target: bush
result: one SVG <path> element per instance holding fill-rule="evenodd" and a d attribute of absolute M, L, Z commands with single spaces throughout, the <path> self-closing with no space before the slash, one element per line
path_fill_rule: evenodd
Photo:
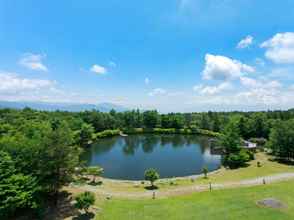
<path fill-rule="evenodd" d="M 94 133 L 94 138 L 102 138 L 116 136 L 120 134 L 120 130 L 116 129 L 117 130 L 105 130 L 101 132 L 99 132 L 95 134 Z"/>
<path fill-rule="evenodd" d="M 93 206 L 95 202 L 95 197 L 94 193 L 86 191 L 87 192 L 82 193 L 77 196 L 75 200 L 76 200 L 75 207 L 79 209 L 83 209 L 86 212 L 88 212 L 88 210 L 92 204 Z"/>
<path fill-rule="evenodd" d="M 196 134 L 204 135 L 205 136 L 216 137 L 220 137 L 221 135 L 220 133 L 208 130 L 201 129 L 197 129 L 196 132 Z"/>
<path fill-rule="evenodd" d="M 246 162 L 250 161 L 250 156 L 247 151 L 243 150 L 239 151 L 241 152 L 236 153 L 232 153 L 225 156 L 225 159 L 224 164 L 230 167 L 231 168 L 236 168 L 244 166 L 246 163 Z"/>
<path fill-rule="evenodd" d="M 90 166 L 92 167 L 87 167 L 84 172 L 85 173 L 88 175 L 92 175 L 93 177 L 93 178 L 92 182 L 94 183 L 96 182 L 96 178 L 97 176 L 101 176 L 103 174 L 104 170 L 104 169 L 98 166 Z"/>
<path fill-rule="evenodd" d="M 246 151 L 249 156 L 249 161 L 252 160 L 256 159 L 255 158 L 255 156 L 254 152 L 250 151 L 246 150 L 248 151 Z"/>
<path fill-rule="evenodd" d="M 206 180 L 208 178 L 207 173 L 208 175 L 208 169 L 205 165 L 202 170 L 204 177 Z"/>
<path fill-rule="evenodd" d="M 146 169 L 144 176 L 145 176 L 145 180 L 150 181 L 152 186 L 154 186 L 154 182 L 159 179 L 160 176 L 159 176 L 158 172 L 154 169 L 148 169 L 147 171 Z"/>
<path fill-rule="evenodd" d="M 123 129 L 123 133 L 128 134 L 139 134 L 144 133 L 144 132 L 143 128 L 126 128 L 128 129 Z"/>

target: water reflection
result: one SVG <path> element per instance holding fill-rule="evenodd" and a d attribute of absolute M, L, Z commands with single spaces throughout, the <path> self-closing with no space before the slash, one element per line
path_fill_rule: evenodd
<path fill-rule="evenodd" d="M 211 152 L 209 138 L 191 135 L 131 135 L 127 137 L 117 137 L 101 139 L 90 148 L 86 150 L 82 157 L 87 163 L 89 165 L 101 165 L 105 170 L 105 176 L 107 177 L 125 179 L 142 179 L 143 177 L 144 170 L 151 167 L 158 169 L 162 177 L 181 176 L 196 174 L 201 172 L 203 166 L 207 166 L 209 170 L 213 170 L 219 167 L 221 161 L 219 155 L 213 155 Z"/>

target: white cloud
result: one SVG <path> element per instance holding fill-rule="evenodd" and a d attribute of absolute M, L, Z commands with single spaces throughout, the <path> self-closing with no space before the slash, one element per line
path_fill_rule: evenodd
<path fill-rule="evenodd" d="M 281 87 L 282 87 L 281 83 L 276 80 L 268 81 L 262 80 L 258 80 L 247 77 L 241 77 L 240 80 L 241 84 L 246 87 L 253 88 L 273 89 L 277 89 Z"/>
<path fill-rule="evenodd" d="M 223 82 L 218 85 L 212 86 L 205 86 L 201 84 L 199 85 L 194 86 L 193 89 L 195 91 L 202 95 L 209 95 L 209 96 L 218 94 L 232 88 L 232 86 L 231 84 L 227 82 Z"/>
<path fill-rule="evenodd" d="M 144 81 L 146 85 L 149 85 L 150 81 L 150 80 L 147 76 Z"/>
<path fill-rule="evenodd" d="M 243 86 L 250 87 L 258 87 L 260 85 L 257 81 L 257 80 L 247 77 L 240 77 L 240 81 Z"/>
<path fill-rule="evenodd" d="M 23 78 L 17 75 L 12 73 L 0 72 L 0 90 L 2 94 L 6 93 L 6 94 L 10 93 L 9 94 L 27 91 L 34 91 L 42 89 L 49 89 L 54 87 L 55 83 L 54 81 L 39 79 L 33 79 Z"/>
<path fill-rule="evenodd" d="M 155 88 L 157 89 L 153 89 L 148 95 L 150 96 L 165 95 L 167 94 L 167 91 L 161 88 Z"/>
<path fill-rule="evenodd" d="M 253 42 L 253 37 L 249 35 L 247 36 L 238 43 L 237 48 L 240 49 L 248 48 Z"/>
<path fill-rule="evenodd" d="M 266 48 L 265 56 L 272 61 L 276 63 L 285 64 L 294 63 L 294 32 L 288 32 L 284 33 L 278 33 L 275 35 L 270 39 L 262 43 L 261 46 L 262 48 Z"/>
<path fill-rule="evenodd" d="M 60 102 L 65 103 L 97 103 L 97 100 L 102 96 L 93 94 L 83 94 L 80 92 L 73 92 L 65 88 L 59 87 L 56 81 L 41 79 L 29 78 L 23 77 L 19 74 L 2 71 L 0 71 L 0 100 L 11 101 L 38 101 L 56 103 Z"/>
<path fill-rule="evenodd" d="M 98 74 L 106 74 L 107 73 L 107 69 L 104 67 L 97 64 L 94 64 L 90 69 L 90 71 Z"/>
<path fill-rule="evenodd" d="M 20 59 L 19 63 L 23 66 L 30 69 L 40 71 L 48 71 L 48 68 L 42 63 L 42 59 L 46 57 L 46 55 L 37 54 L 27 53 L 26 54 L 25 53 L 21 59 Z"/>
<path fill-rule="evenodd" d="M 205 59 L 205 67 L 202 73 L 203 75 L 203 79 L 208 80 L 223 80 L 234 79 L 238 78 L 244 74 L 254 72 L 255 70 L 254 68 L 248 65 L 244 64 L 237 60 L 234 60 L 230 58 L 223 56 L 216 55 L 206 54 Z"/>

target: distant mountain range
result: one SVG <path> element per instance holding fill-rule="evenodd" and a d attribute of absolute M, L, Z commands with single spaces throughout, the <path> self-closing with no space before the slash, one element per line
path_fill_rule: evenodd
<path fill-rule="evenodd" d="M 14 101 L 16 102 L 6 101 L 0 101 L 0 109 L 3 108 L 23 109 L 23 108 L 27 107 L 38 110 L 51 111 L 59 110 L 62 111 L 67 111 L 76 112 L 90 110 L 97 110 L 103 112 L 108 112 L 113 109 L 118 112 L 120 112 L 128 110 L 128 109 L 122 106 L 110 103 L 100 103 L 96 105 L 94 104 L 84 104 L 64 103 L 59 103 L 39 102 L 20 102 Z"/>

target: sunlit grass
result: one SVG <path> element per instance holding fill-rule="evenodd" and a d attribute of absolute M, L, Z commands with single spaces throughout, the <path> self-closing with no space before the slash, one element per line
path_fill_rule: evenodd
<path fill-rule="evenodd" d="M 220 220 L 235 219 L 257 220 L 262 219 L 272 220 L 277 219 L 294 219 L 294 192 L 293 187 L 294 181 L 289 181 L 267 185 L 236 189 L 220 190 L 209 192 L 194 193 L 190 195 L 173 197 L 166 199 L 146 199 L 134 200 L 118 199 L 114 198 L 110 200 L 101 200 L 96 203 L 101 207 L 102 211 L 96 215 L 96 219 L 103 220 L 111 220 L 118 219 L 122 220 L 143 219 L 166 219 L 170 220 L 187 219 L 216 219 Z M 275 198 L 286 204 L 287 208 L 279 210 L 257 206 L 256 202 L 265 198 Z"/>

